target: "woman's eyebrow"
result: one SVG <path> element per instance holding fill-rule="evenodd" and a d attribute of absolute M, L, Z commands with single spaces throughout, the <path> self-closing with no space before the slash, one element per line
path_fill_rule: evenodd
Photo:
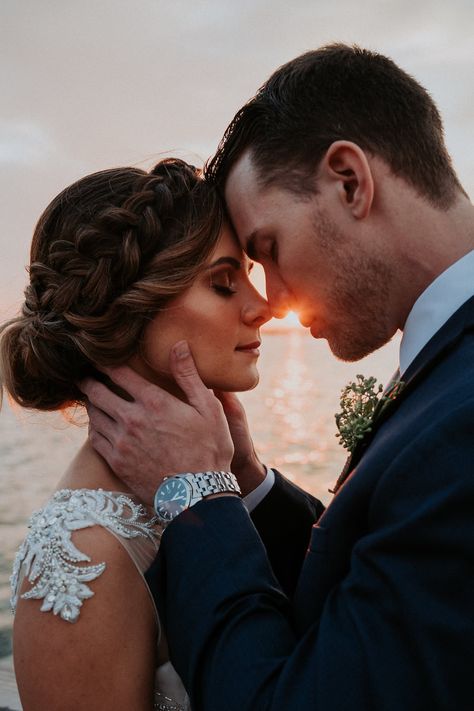
<path fill-rule="evenodd" d="M 211 269 L 219 265 L 223 264 L 227 264 L 231 266 L 237 270 L 241 269 L 242 265 L 240 261 L 230 256 L 221 257 L 212 263 L 207 266 L 207 269 Z"/>

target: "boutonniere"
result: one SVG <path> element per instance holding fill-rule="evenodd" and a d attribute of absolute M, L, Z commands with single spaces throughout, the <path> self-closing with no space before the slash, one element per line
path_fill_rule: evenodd
<path fill-rule="evenodd" d="M 352 454 L 358 444 L 372 429 L 373 423 L 382 413 L 390 402 L 398 396 L 404 387 L 404 382 L 396 379 L 384 393 L 382 384 L 377 384 L 377 379 L 373 377 L 366 378 L 361 375 L 356 375 L 356 382 L 351 382 L 342 390 L 340 403 L 341 411 L 335 415 L 336 423 L 339 433 L 335 435 L 340 439 L 341 444 Z"/>

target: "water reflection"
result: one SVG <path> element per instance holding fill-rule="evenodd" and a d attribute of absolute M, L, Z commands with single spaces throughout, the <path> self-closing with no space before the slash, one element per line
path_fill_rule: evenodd
<path fill-rule="evenodd" d="M 265 404 L 276 417 L 281 419 L 281 436 L 285 445 L 299 445 L 304 442 L 305 449 L 310 449 L 312 443 L 308 442 L 307 422 L 308 398 L 313 402 L 317 399 L 317 388 L 315 382 L 309 378 L 308 367 L 304 359 L 302 337 L 296 333 L 291 333 L 286 341 L 287 351 L 283 355 L 283 371 L 278 378 L 278 384 L 273 389 L 270 396 L 266 399 Z M 283 461 L 290 462 L 300 461 L 292 452 L 284 456 Z"/>
<path fill-rule="evenodd" d="M 240 395 L 246 407 L 256 447 L 265 463 L 272 465 L 328 503 L 331 497 L 328 490 L 337 478 L 347 456 L 337 440 L 334 414 L 339 410 L 339 398 L 342 387 L 359 372 L 373 374 L 382 381 L 386 380 L 397 359 L 398 340 L 364 361 L 356 364 L 339 363 L 331 354 L 325 342 L 315 340 L 300 328 L 284 334 L 265 335 L 259 367 L 261 380 L 257 390 Z"/>
<path fill-rule="evenodd" d="M 243 399 L 250 407 L 249 416 L 255 424 L 252 430 L 255 438 L 257 449 L 268 463 L 283 471 L 286 475 L 302 484 L 310 476 L 312 489 L 319 488 L 318 494 L 324 494 L 324 481 L 317 480 L 319 471 L 325 480 L 328 475 L 328 459 L 332 452 L 337 455 L 328 444 L 329 426 L 328 413 L 318 418 L 318 406 L 323 398 L 324 380 L 312 357 L 315 343 L 300 331 L 294 331 L 285 336 L 271 336 L 265 344 L 260 367 L 262 375 L 261 384 L 256 393 L 243 395 Z M 255 402 L 255 395 L 259 392 L 267 393 L 261 403 Z"/>

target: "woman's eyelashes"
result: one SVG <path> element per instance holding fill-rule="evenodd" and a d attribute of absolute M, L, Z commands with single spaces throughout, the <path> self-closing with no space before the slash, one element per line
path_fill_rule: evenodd
<path fill-rule="evenodd" d="M 230 287 L 220 285 L 216 284 L 211 285 L 215 291 L 219 294 L 225 296 L 231 296 L 236 293 L 236 290 Z"/>
<path fill-rule="evenodd" d="M 211 288 L 217 293 L 223 296 L 231 296 L 236 293 L 235 282 L 230 273 L 228 272 L 221 273 L 211 276 L 210 283 Z"/>

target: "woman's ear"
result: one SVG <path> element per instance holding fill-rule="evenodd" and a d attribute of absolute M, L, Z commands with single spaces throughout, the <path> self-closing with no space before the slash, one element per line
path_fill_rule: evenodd
<path fill-rule="evenodd" d="M 341 140 L 331 144 L 322 160 L 321 168 L 326 174 L 326 178 L 335 186 L 340 200 L 344 207 L 350 210 L 355 219 L 365 219 L 370 212 L 374 197 L 374 181 L 371 168 L 365 152 L 355 143 Z"/>

